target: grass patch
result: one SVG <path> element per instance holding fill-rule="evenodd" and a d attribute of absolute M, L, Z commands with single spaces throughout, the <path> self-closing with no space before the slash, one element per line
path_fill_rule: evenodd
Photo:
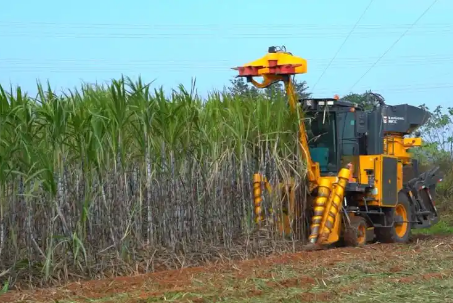
<path fill-rule="evenodd" d="M 383 281 L 375 283 L 371 289 L 361 290 L 360 288 L 352 294 L 339 297 L 339 302 L 354 302 L 358 303 L 363 302 L 427 302 L 453 302 L 453 278 L 450 277 L 446 279 L 433 279 L 429 281 L 420 278 L 411 283 L 402 283 L 397 281 L 393 282 L 387 282 Z"/>
<path fill-rule="evenodd" d="M 453 286 L 453 237 L 431 237 L 427 236 L 416 242 L 407 245 L 387 244 L 370 245 L 363 248 L 347 248 L 333 249 L 326 251 L 308 252 L 236 263 L 230 267 L 220 267 L 177 273 L 163 273 L 157 276 L 140 278 L 140 283 L 137 278 L 123 279 L 117 285 L 108 281 L 103 284 L 89 284 L 90 287 L 82 285 L 73 293 L 63 288 L 50 291 L 40 302 L 51 302 L 56 293 L 68 294 L 58 302 L 95 302 L 99 303 L 116 302 L 124 303 L 137 302 L 314 302 L 329 302 L 335 300 L 342 302 L 418 302 L 424 299 L 430 302 L 448 302 L 447 298 L 452 295 L 452 290 L 447 286 Z M 37 303 L 36 294 L 29 293 L 27 297 Z M 131 286 L 119 290 L 122 284 Z"/>
<path fill-rule="evenodd" d="M 448 235 L 453 234 L 453 225 L 449 222 L 442 220 L 436 224 L 426 229 L 415 229 L 411 232 L 416 235 L 418 234 L 423 235 Z"/>

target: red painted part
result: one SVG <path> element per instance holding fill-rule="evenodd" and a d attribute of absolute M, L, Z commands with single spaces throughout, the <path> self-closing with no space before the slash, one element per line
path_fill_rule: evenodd
<path fill-rule="evenodd" d="M 270 73 L 277 74 L 294 74 L 296 73 L 295 68 L 301 66 L 301 64 L 288 64 L 286 65 L 279 65 L 272 68 L 270 68 Z"/>
<path fill-rule="evenodd" d="M 281 65 L 277 65 L 277 60 L 269 60 L 269 65 L 268 70 L 269 68 L 269 74 L 273 74 L 277 75 L 279 74 L 283 75 L 294 74 L 296 73 L 295 68 L 301 66 L 301 64 L 293 64 Z M 265 67 L 263 66 L 242 66 L 237 68 L 239 72 L 239 76 L 258 76 L 259 74 L 259 70 Z"/>
<path fill-rule="evenodd" d="M 271 67 L 267 68 L 269 69 L 269 74 L 276 74 L 277 72 L 277 67 Z"/>
<path fill-rule="evenodd" d="M 277 65 L 277 60 L 268 60 L 268 63 L 269 67 L 276 67 Z"/>
<path fill-rule="evenodd" d="M 245 66 L 247 67 L 238 67 L 239 75 L 242 76 L 257 76 L 258 74 L 258 72 L 261 67 Z"/>
<path fill-rule="evenodd" d="M 435 205 L 435 203 L 434 199 L 433 199 L 431 194 L 429 188 L 427 188 L 427 192 L 429 197 L 431 200 L 433 204 L 434 207 Z"/>
<path fill-rule="evenodd" d="M 294 74 L 296 73 L 295 68 L 301 65 L 294 65 L 288 64 L 290 65 L 280 65 L 275 67 L 269 68 L 269 72 L 275 74 Z"/>
<path fill-rule="evenodd" d="M 295 66 L 291 65 L 286 65 L 282 66 L 279 66 L 277 70 L 277 73 L 280 74 L 295 74 Z"/>

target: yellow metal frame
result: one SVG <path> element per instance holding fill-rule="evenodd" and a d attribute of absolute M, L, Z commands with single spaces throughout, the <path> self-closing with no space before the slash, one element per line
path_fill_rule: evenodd
<path fill-rule="evenodd" d="M 326 244 L 338 241 L 341 227 L 341 210 L 345 187 L 351 177 L 351 169 L 347 168 L 341 169 L 337 178 L 321 178 L 319 164 L 313 161 L 309 152 L 309 148 L 305 126 L 302 120 L 302 112 L 298 110 L 297 104 L 297 97 L 290 77 L 296 74 L 303 74 L 307 72 L 307 60 L 293 55 L 287 52 L 281 52 L 269 53 L 257 60 L 248 63 L 232 69 L 239 70 L 239 76 L 245 77 L 256 87 L 261 88 L 265 88 L 279 81 L 283 81 L 290 108 L 292 113 L 298 114 L 299 120 L 299 146 L 304 157 L 307 163 L 307 178 L 309 182 L 309 192 L 318 187 L 318 195 L 315 199 L 314 204 L 314 214 L 311 225 L 309 239 L 310 243 Z M 254 174 L 254 189 L 255 217 L 258 223 L 263 221 L 261 204 L 262 198 L 261 186 L 264 183 L 268 191 L 272 192 L 272 188 L 263 175 L 259 174 Z M 295 206 L 294 195 L 290 195 L 290 205 L 289 216 L 283 217 L 283 221 L 278 222 L 281 231 L 283 231 L 287 234 L 290 230 L 291 215 L 294 214 Z M 258 82 L 252 77 L 263 77 L 263 82 Z"/>
<path fill-rule="evenodd" d="M 260 88 L 264 88 L 268 87 L 274 83 L 281 81 L 284 83 L 286 94 L 288 98 L 289 105 L 292 113 L 297 113 L 301 118 L 302 112 L 297 110 L 297 96 L 294 89 L 294 86 L 291 80 L 291 76 L 295 74 L 302 74 L 307 72 L 307 60 L 285 52 L 278 52 L 276 53 L 269 53 L 261 58 L 238 67 L 232 68 L 239 71 L 240 76 L 247 77 L 254 86 Z M 308 181 L 313 184 L 313 187 L 317 185 L 320 174 L 319 164 L 313 161 L 310 156 L 308 142 L 306 132 L 305 125 L 302 121 L 299 125 L 299 142 L 300 148 L 307 162 Z M 264 80 L 260 83 L 253 79 L 253 77 L 262 77 Z"/>
<path fill-rule="evenodd" d="M 297 114 L 299 118 L 299 146 L 307 164 L 307 177 L 310 192 L 317 188 L 318 192 L 313 202 L 314 212 L 310 229 L 309 242 L 313 244 L 329 244 L 338 241 L 342 227 L 341 220 L 342 202 L 344 198 L 345 188 L 348 182 L 357 182 L 363 184 L 368 184 L 367 168 L 374 170 L 375 179 L 374 184 L 375 190 L 367 200 L 367 206 L 396 207 L 398 201 L 382 201 L 383 177 L 383 157 L 392 157 L 397 159 L 397 192 L 401 191 L 403 184 L 403 165 L 410 164 L 411 160 L 410 148 L 422 145 L 422 138 L 404 138 L 402 134 L 386 134 L 383 140 L 384 153 L 380 155 L 364 155 L 342 158 L 342 163 L 348 167 L 341 169 L 337 177 L 321 177 L 319 164 L 313 161 L 310 154 L 305 125 L 302 119 L 302 113 L 296 105 L 297 99 L 291 77 L 297 74 L 303 74 L 307 72 L 307 61 L 303 59 L 285 51 L 278 51 L 269 53 L 259 59 L 235 68 L 239 73 L 239 77 L 246 77 L 255 87 L 264 88 L 283 80 L 291 112 Z M 261 174 L 254 174 L 254 190 L 255 214 L 257 222 L 263 221 L 261 204 L 262 198 L 261 186 L 264 184 L 268 191 L 272 192 L 273 188 Z M 291 217 L 294 213 L 296 205 L 293 189 L 290 196 L 290 208 L 287 215 L 277 221 L 281 231 L 287 234 L 290 232 Z M 263 77 L 263 82 L 257 82 L 253 77 Z M 354 173 L 354 166 L 358 166 L 358 170 Z M 290 191 L 294 185 L 285 190 Z M 278 186 L 287 186 L 282 183 Z"/>

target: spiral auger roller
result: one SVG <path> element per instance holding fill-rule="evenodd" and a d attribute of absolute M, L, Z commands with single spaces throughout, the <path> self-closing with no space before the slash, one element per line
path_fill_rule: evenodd
<path fill-rule="evenodd" d="M 308 239 L 309 244 L 305 248 L 305 250 L 316 249 L 321 249 L 322 245 L 334 243 L 339 240 L 339 233 L 341 221 L 341 213 L 346 186 L 350 177 L 351 172 L 350 168 L 342 168 L 338 175 L 337 182 L 332 183 L 330 179 L 326 178 L 320 178 L 317 195 L 313 207 L 314 212 L 311 219 L 310 232 Z M 255 221 L 259 225 L 264 219 L 261 202 L 263 193 L 262 190 L 263 184 L 269 192 L 272 192 L 272 188 L 266 178 L 260 174 L 255 174 L 253 184 L 254 191 Z M 288 222 L 283 222 L 283 224 L 279 224 L 280 231 L 284 231 L 288 235 L 291 228 Z"/>
<path fill-rule="evenodd" d="M 256 173 L 253 177 L 253 196 L 254 204 L 255 222 L 259 225 L 263 221 L 264 221 L 263 209 L 262 205 L 263 197 L 262 199 L 263 193 L 262 194 L 263 185 L 270 192 L 272 192 L 272 189 L 266 177 L 260 174 Z"/>
<path fill-rule="evenodd" d="M 325 212 L 329 199 L 331 191 L 332 185 L 330 180 L 322 178 L 318 190 L 318 195 L 315 200 L 314 204 L 314 213 L 312 218 L 312 222 L 310 227 L 309 244 L 316 244 L 322 225 Z"/>
<path fill-rule="evenodd" d="M 337 242 L 339 239 L 339 233 L 334 231 L 338 231 L 341 222 L 340 218 L 346 186 L 350 177 L 351 170 L 348 168 L 342 168 L 338 175 L 338 182 L 331 184 L 328 179 L 321 178 L 317 199 L 315 201 L 314 212 L 314 216 L 312 217 L 311 232 L 309 239 L 310 246 L 306 246 L 308 248 L 316 244 L 320 245 Z M 333 191 L 330 192 L 330 186 Z"/>
<path fill-rule="evenodd" d="M 378 101 L 373 109 L 369 110 L 349 101 L 337 97 L 331 98 L 313 98 L 298 100 L 295 91 L 291 76 L 307 73 L 307 61 L 290 53 L 283 47 L 270 47 L 267 54 L 261 58 L 234 69 L 251 84 L 259 88 L 265 88 L 279 81 L 283 81 L 291 112 L 299 116 L 299 130 L 298 141 L 301 154 L 306 162 L 308 195 L 306 200 L 314 196 L 313 204 L 301 211 L 313 210 L 306 248 L 320 248 L 338 242 L 341 238 L 346 245 L 359 246 L 364 244 L 375 237 L 382 242 L 407 242 L 412 228 L 427 228 L 438 222 L 439 218 L 432 197 L 436 185 L 441 179 L 436 169 L 410 180 L 404 180 L 403 167 L 413 169 L 414 174 L 418 175 L 416 162 L 412 159 L 408 149 L 421 145 L 421 137 L 406 137 L 428 121 L 429 113 L 423 109 L 405 104 L 388 107 L 381 96 L 377 94 L 369 94 Z M 300 218 L 301 205 L 307 205 L 294 196 L 294 184 L 280 184 L 275 185 L 285 191 L 284 195 L 289 196 L 289 206 L 278 223 L 281 231 L 287 234 L 293 231 L 292 218 Z M 263 212 L 262 201 L 263 187 L 270 191 L 274 190 L 264 176 L 258 173 L 253 176 L 253 192 L 256 224 L 260 224 L 265 220 Z M 313 117 L 309 134 L 307 131 L 303 115 Z M 263 77 L 262 82 L 255 81 L 255 77 Z M 326 113 L 335 118 L 325 120 Z M 308 138 L 316 140 L 310 146 Z M 355 146 L 354 151 L 350 151 L 350 145 Z"/>

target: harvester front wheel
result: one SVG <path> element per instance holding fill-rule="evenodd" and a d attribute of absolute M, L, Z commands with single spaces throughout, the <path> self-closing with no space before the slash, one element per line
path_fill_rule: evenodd
<path fill-rule="evenodd" d="M 350 217 L 350 225 L 346 227 L 343 238 L 345 246 L 362 246 L 366 244 L 367 240 L 367 224 L 366 220 L 362 217 L 356 216 Z"/>
<path fill-rule="evenodd" d="M 411 223 L 409 222 L 411 219 L 411 207 L 408 199 L 405 195 L 400 193 L 399 196 L 399 201 L 394 208 L 389 211 L 387 215 L 389 222 L 393 222 L 393 227 L 379 228 L 375 230 L 376 234 L 377 241 L 384 243 L 405 243 L 409 240 L 411 233 Z"/>

